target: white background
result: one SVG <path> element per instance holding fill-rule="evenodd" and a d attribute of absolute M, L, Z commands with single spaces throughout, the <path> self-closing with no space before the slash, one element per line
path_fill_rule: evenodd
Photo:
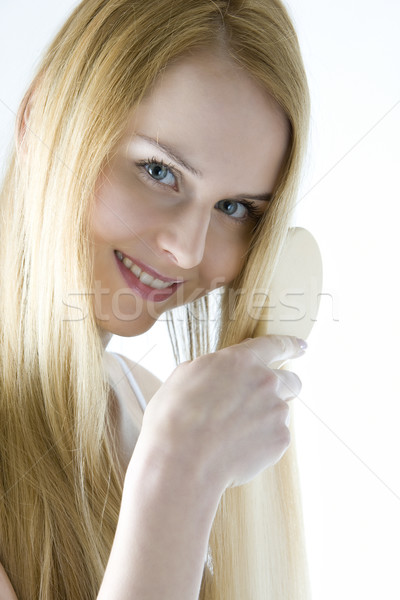
<path fill-rule="evenodd" d="M 336 0 L 288 0 L 288 6 L 297 27 L 312 93 L 312 139 L 295 224 L 310 229 L 320 244 L 324 265 L 324 290 L 319 318 L 311 335 L 307 354 L 295 364 L 304 385 L 296 405 L 297 446 L 301 468 L 305 518 L 314 600 L 399 599 L 400 520 L 399 419 L 399 299 L 398 266 L 400 251 L 397 220 L 399 215 L 400 51 L 400 3 L 396 0 Z M 14 114 L 43 48 L 76 2 L 65 0 L 0 0 L 0 158 L 2 163 L 12 132 Z M 145 335 L 137 338 L 114 338 L 107 349 L 119 351 L 144 364 L 164 380 L 173 367 L 164 327 L 158 325 Z"/>

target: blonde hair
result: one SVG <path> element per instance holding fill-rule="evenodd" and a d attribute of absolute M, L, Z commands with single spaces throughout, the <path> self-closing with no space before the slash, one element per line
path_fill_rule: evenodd
<path fill-rule="evenodd" d="M 244 270 L 227 292 L 222 307 L 218 348 L 251 336 L 256 323 L 250 307 L 251 291 L 268 285 L 287 231 L 294 202 L 308 126 L 308 91 L 297 39 L 286 10 L 279 0 L 86 0 L 77 7 L 51 45 L 22 104 L 19 117 L 20 130 L 24 128 L 24 117 L 30 112 L 23 143 L 24 158 L 20 161 L 17 149 L 12 155 L 1 196 L 0 298 L 2 313 L 0 328 L 1 355 L 0 422 L 0 557 L 20 600 L 52 598 L 96 599 L 112 543 L 122 494 L 122 475 L 116 458 L 113 425 L 109 409 L 109 385 L 103 364 L 103 351 L 91 298 L 93 262 L 90 240 L 90 215 L 98 173 L 121 135 L 128 116 L 167 64 L 189 50 L 218 44 L 261 83 L 286 112 L 291 128 L 291 145 L 270 208 L 254 234 Z M 208 568 L 204 572 L 201 593 L 202 600 L 251 600 L 307 598 L 307 582 L 293 443 L 281 461 L 244 486 L 226 490 L 212 528 Z M 183 332 L 171 340 L 178 356 L 181 341 L 187 339 L 191 357 L 208 350 L 207 297 L 186 309 L 187 319 Z M 241 294 L 227 296 L 240 288 Z"/>

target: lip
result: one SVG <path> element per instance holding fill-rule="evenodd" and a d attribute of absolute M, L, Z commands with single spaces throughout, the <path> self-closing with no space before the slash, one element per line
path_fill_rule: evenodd
<path fill-rule="evenodd" d="M 161 281 L 170 283 L 172 282 L 177 283 L 181 283 L 185 280 L 167 278 L 167 277 L 159 273 L 154 269 L 134 258 L 125 253 L 118 250 L 124 257 L 128 258 L 143 271 L 144 271 L 152 276 L 157 279 L 160 279 Z"/>
<path fill-rule="evenodd" d="M 149 300 L 156 303 L 166 301 L 173 295 L 174 295 L 177 289 L 183 282 L 174 283 L 172 286 L 159 290 L 149 286 L 140 281 L 118 258 L 114 251 L 115 259 L 121 274 L 129 288 L 143 299 L 145 300 Z M 141 262 L 130 259 L 141 268 L 153 276 L 161 279 L 161 276 L 157 274 L 154 270 L 148 269 Z M 167 279 L 163 276 L 162 280 L 171 282 L 176 280 Z M 128 258 L 130 258 L 127 254 L 121 253 Z"/>

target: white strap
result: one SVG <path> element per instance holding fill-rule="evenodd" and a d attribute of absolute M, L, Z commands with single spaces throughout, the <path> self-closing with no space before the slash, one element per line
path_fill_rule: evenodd
<path fill-rule="evenodd" d="M 117 358 L 120 363 L 127 378 L 132 388 L 143 411 L 144 412 L 147 406 L 146 401 L 139 387 L 125 361 L 121 356 L 114 352 L 111 353 Z"/>

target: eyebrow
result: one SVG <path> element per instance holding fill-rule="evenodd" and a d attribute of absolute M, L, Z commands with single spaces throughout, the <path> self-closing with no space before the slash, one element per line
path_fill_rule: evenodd
<path fill-rule="evenodd" d="M 147 141 L 154 146 L 161 149 L 167 154 L 178 164 L 196 176 L 201 178 L 202 173 L 178 156 L 177 156 L 175 152 L 171 147 L 143 134 L 137 134 L 137 136 Z"/>
<path fill-rule="evenodd" d="M 273 195 L 272 191 L 271 193 L 257 194 L 249 194 L 245 193 L 236 195 L 226 199 L 229 200 L 237 200 L 239 201 L 245 199 L 250 200 L 263 201 L 267 202 L 272 200 L 273 196 Z"/>
<path fill-rule="evenodd" d="M 164 151 L 173 160 L 178 164 L 193 174 L 198 177 L 202 177 L 202 173 L 178 156 L 174 150 L 169 146 L 143 134 L 137 134 L 138 137 L 147 141 L 154 146 Z M 251 194 L 245 193 L 226 198 L 226 200 L 235 200 L 239 201 L 244 199 L 268 202 L 272 200 L 273 194 L 271 191 L 271 193 L 255 194 Z"/>

